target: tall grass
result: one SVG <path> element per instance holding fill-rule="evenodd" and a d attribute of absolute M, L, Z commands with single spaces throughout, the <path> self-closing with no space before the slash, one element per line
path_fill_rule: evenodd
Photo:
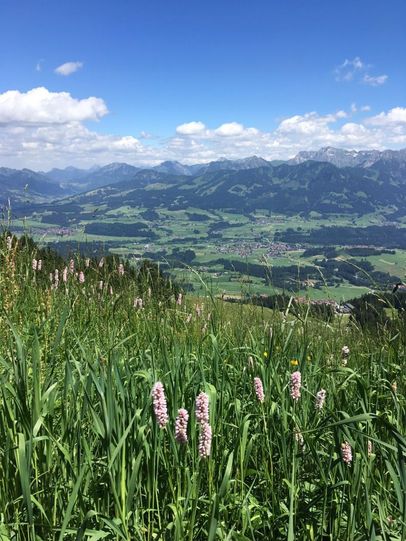
<path fill-rule="evenodd" d="M 15 241 L 10 249 L 2 238 L 0 278 L 0 540 L 229 540 L 406 540 L 405 337 L 393 327 L 372 335 L 341 319 L 329 323 L 297 314 L 262 311 L 256 307 L 228 306 L 212 298 L 186 300 L 179 306 L 174 298 L 168 301 L 155 290 L 148 296 L 148 284 L 135 283 L 126 276 L 106 275 L 92 262 L 88 270 L 79 258 L 76 265 L 85 271 L 85 284 L 71 275 L 66 283 L 52 289 L 47 261 L 40 272 L 32 270 L 33 247 L 19 248 Z M 213 437 L 210 458 L 198 458 L 199 427 L 194 412 L 196 396 L 202 391 L 208 393 Z M 153 414 L 151 390 L 157 380 L 164 384 L 170 422 L 161 430 Z M 174 422 L 180 407 L 189 410 L 188 443 L 183 446 L 175 441 Z M 290 373 L 299 370 L 302 378 L 301 397 L 296 401 L 290 396 Z M 263 403 L 256 398 L 254 376 L 262 380 L 265 398 Z M 353 461 L 346 465 L 341 452 L 344 441 L 351 445 Z M 315 406 L 316 392 L 326 389 L 326 403 L 320 411 Z M 346 366 L 340 351 L 345 344 L 351 349 Z M 135 296 L 143 298 L 143 309 L 133 307 Z M 104 279 L 104 289 L 98 290 L 98 278 Z M 115 282 L 112 296 L 107 284 Z"/>

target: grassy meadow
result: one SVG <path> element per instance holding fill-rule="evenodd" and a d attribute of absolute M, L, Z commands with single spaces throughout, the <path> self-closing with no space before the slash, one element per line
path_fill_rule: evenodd
<path fill-rule="evenodd" d="M 372 333 L 341 317 L 330 322 L 310 318 L 305 305 L 300 313 L 265 310 L 252 306 L 229 305 L 213 297 L 203 284 L 203 296 L 182 295 L 151 266 L 135 271 L 114 261 L 87 260 L 75 255 L 67 262 L 29 242 L 3 234 L 0 241 L 0 541 L 100 540 L 243 541 L 280 540 L 339 541 L 406 540 L 406 447 L 405 318 L 395 314 L 391 324 Z"/>

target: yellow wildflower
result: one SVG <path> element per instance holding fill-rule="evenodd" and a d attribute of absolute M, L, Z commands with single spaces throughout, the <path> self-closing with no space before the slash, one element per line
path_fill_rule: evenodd
<path fill-rule="evenodd" d="M 291 366 L 298 366 L 299 362 L 297 359 L 292 359 L 290 362 Z"/>
<path fill-rule="evenodd" d="M 268 357 L 268 353 L 269 352 L 265 351 L 263 353 L 264 358 L 267 358 Z"/>

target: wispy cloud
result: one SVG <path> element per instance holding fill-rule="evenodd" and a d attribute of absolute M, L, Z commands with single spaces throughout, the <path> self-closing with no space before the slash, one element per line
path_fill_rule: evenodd
<path fill-rule="evenodd" d="M 366 69 L 366 64 L 358 56 L 352 59 L 347 59 L 340 65 L 335 68 L 335 76 L 337 81 L 352 81 L 357 74 L 362 71 Z"/>
<path fill-rule="evenodd" d="M 58 74 L 64 76 L 68 76 L 74 73 L 83 67 L 83 63 L 78 61 L 74 62 L 67 62 L 57 67 L 54 71 Z"/>
<path fill-rule="evenodd" d="M 380 86 L 384 84 L 385 84 L 388 79 L 388 75 L 385 74 L 377 76 L 370 76 L 369 74 L 365 74 L 363 78 L 363 82 L 368 85 L 373 86 Z"/>
<path fill-rule="evenodd" d="M 371 75 L 369 73 L 373 66 L 364 62 L 358 55 L 354 59 L 347 59 L 341 64 L 335 68 L 334 72 L 336 81 L 341 82 L 349 82 L 354 81 L 359 83 L 361 82 L 367 85 L 375 87 L 380 86 L 386 83 L 388 79 L 388 75 L 384 74 L 380 75 Z"/>
<path fill-rule="evenodd" d="M 43 59 L 40 59 L 37 63 L 35 67 L 35 71 L 40 72 L 42 71 L 42 65 L 44 61 Z"/>

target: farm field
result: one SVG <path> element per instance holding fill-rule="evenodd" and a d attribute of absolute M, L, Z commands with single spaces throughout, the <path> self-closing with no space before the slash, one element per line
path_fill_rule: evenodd
<path fill-rule="evenodd" d="M 13 222 L 16 231 L 26 231 L 42 244 L 54 247 L 66 254 L 79 248 L 84 252 L 117 254 L 133 262 L 146 257 L 167 266 L 167 270 L 187 287 L 201 289 L 193 271 L 201 273 L 210 284 L 211 290 L 217 294 L 238 294 L 245 295 L 247 291 L 256 294 L 269 294 L 269 290 L 280 293 L 285 287 L 299 295 L 306 295 L 313 299 L 332 298 L 339 302 L 353 298 L 371 290 L 391 288 L 395 282 L 404 277 L 406 265 L 406 249 L 397 248 L 375 255 L 362 255 L 354 259 L 343 246 L 338 246 L 335 235 L 329 245 L 339 251 L 333 257 L 354 266 L 366 261 L 370 264 L 361 276 L 350 276 L 330 265 L 328 271 L 320 265 L 325 247 L 321 246 L 319 254 L 307 255 L 306 249 L 317 246 L 313 241 L 289 242 L 279 240 L 280 236 L 290 232 L 309 233 L 331 227 L 352 229 L 386 225 L 385 216 L 376 213 L 360 217 L 349 215 L 332 215 L 328 218 L 275 215 L 259 210 L 247 215 L 218 211 L 207 211 L 191 207 L 180 210 L 157 209 L 153 211 L 125 206 L 112 210 L 97 208 L 91 205 L 83 205 L 81 213 L 68 226 L 46 223 L 48 213 L 41 215 L 35 213 L 24 220 L 18 219 Z M 114 236 L 109 233 L 117 222 L 126 228 L 136 224 L 142 236 Z M 99 212 L 103 212 L 103 234 L 96 234 Z M 286 271 L 285 280 L 273 278 L 279 273 Z M 298 269 L 303 269 L 303 276 L 298 275 Z M 383 274 L 370 275 L 371 270 Z M 252 268 L 257 265 L 262 266 L 262 270 Z"/>
<path fill-rule="evenodd" d="M 0 539 L 5 540 L 179 540 L 363 540 L 368 539 L 400 541 L 406 537 L 406 463 L 405 319 L 394 309 L 387 323 L 370 329 L 344 316 L 329 320 L 310 317 L 307 309 L 279 311 L 222 302 L 206 290 L 204 296 L 183 295 L 152 266 L 135 269 L 112 258 L 86 260 L 78 255 L 67 261 L 22 239 L 0 238 L 0 383 Z"/>

